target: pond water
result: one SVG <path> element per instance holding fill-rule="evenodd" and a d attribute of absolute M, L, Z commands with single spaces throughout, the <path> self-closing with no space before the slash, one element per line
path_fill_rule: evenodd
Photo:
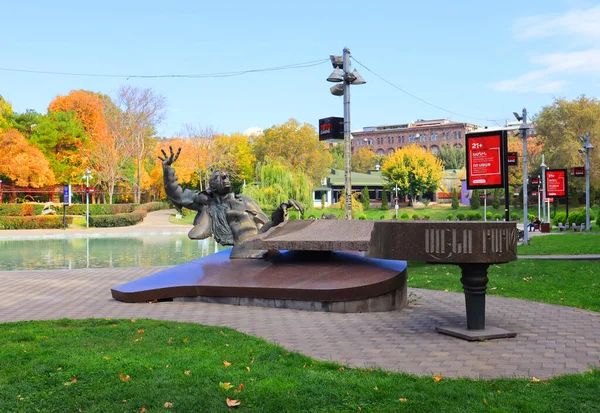
<path fill-rule="evenodd" d="M 169 266 L 184 263 L 230 247 L 224 247 L 216 243 L 213 238 L 202 240 L 190 240 L 186 234 L 138 234 L 135 235 L 115 237 L 99 236 L 83 236 L 73 237 L 5 240 L 0 238 L 0 271 L 54 269 L 105 268 L 150 266 Z"/>

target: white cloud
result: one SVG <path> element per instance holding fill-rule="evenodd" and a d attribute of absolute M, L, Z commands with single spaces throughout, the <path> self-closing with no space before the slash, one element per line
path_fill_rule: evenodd
<path fill-rule="evenodd" d="M 588 75 L 600 76 L 600 50 L 597 46 L 600 35 L 600 5 L 585 9 L 570 10 L 561 15 L 543 15 L 526 17 L 517 19 L 514 26 L 517 38 L 524 39 L 538 39 L 554 37 L 575 39 L 577 43 L 584 42 L 594 42 L 594 47 L 586 50 L 570 51 L 532 55 L 528 58 L 532 64 L 541 66 L 541 69 L 528 72 L 516 78 L 498 82 L 491 85 L 493 89 L 501 91 L 535 92 L 542 93 L 555 93 L 564 90 L 575 76 Z"/>
<path fill-rule="evenodd" d="M 562 37 L 569 36 L 577 38 L 581 40 L 592 40 L 600 38 L 600 5 L 586 9 L 581 9 L 571 10 L 561 15 L 547 15 L 531 16 L 517 19 L 514 25 L 515 37 L 525 39 L 535 39 L 551 37 Z"/>

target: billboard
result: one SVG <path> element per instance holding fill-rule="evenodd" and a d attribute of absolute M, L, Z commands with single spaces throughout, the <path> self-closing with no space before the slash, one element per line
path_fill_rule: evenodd
<path fill-rule="evenodd" d="M 507 155 L 507 162 L 508 166 L 518 166 L 518 153 L 516 152 L 508 152 Z"/>
<path fill-rule="evenodd" d="M 546 184 L 545 193 L 547 198 L 552 197 L 565 197 L 567 194 L 567 169 L 549 169 L 545 171 L 546 177 Z"/>
<path fill-rule="evenodd" d="M 488 132 L 481 132 L 466 134 L 466 149 L 467 189 L 503 188 L 504 183 L 504 170 L 503 166 L 504 154 L 503 135 L 502 131 L 492 131 Z"/>
<path fill-rule="evenodd" d="M 319 119 L 319 141 L 338 140 L 344 140 L 344 119 L 339 117 L 330 117 L 328 118 Z"/>
<path fill-rule="evenodd" d="M 570 174 L 571 176 L 580 177 L 585 177 L 585 167 L 572 167 L 574 168 L 570 168 Z"/>

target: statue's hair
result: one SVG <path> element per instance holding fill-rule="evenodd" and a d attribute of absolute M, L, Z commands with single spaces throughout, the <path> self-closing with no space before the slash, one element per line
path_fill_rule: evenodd
<path fill-rule="evenodd" d="M 222 170 L 217 170 L 212 173 L 210 178 L 209 181 L 209 189 L 214 192 L 220 192 L 220 188 L 218 188 L 218 178 L 222 173 L 226 173 L 226 171 Z"/>

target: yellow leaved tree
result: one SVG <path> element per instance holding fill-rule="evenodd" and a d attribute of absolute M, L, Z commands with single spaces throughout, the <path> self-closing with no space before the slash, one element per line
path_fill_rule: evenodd
<path fill-rule="evenodd" d="M 17 131 L 12 129 L 2 133 L 0 131 L 0 174 L 5 176 L 17 186 L 38 188 L 55 184 L 55 178 L 48 161 L 37 147 L 29 143 L 25 137 Z"/>

